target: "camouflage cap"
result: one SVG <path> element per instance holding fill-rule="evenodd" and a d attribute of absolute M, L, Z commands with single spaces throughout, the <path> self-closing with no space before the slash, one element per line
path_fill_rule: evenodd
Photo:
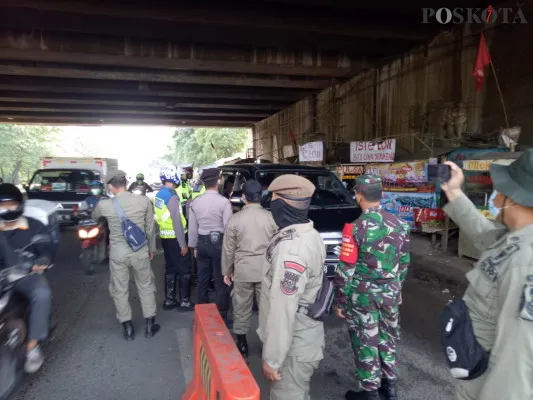
<path fill-rule="evenodd" d="M 116 180 L 124 178 L 128 177 L 127 176 L 127 175 L 124 171 L 120 170 L 115 170 L 113 171 L 112 171 L 106 176 L 105 181 L 108 185 L 112 180 Z"/>
<path fill-rule="evenodd" d="M 367 189 L 382 189 L 382 181 L 380 177 L 373 175 L 362 175 L 358 177 L 357 176 L 356 181 L 355 188 L 356 190 Z"/>
<path fill-rule="evenodd" d="M 316 188 L 314 184 L 306 178 L 292 174 L 285 174 L 274 179 L 268 188 L 268 192 L 276 193 L 280 195 L 289 196 L 294 199 L 299 198 L 311 198 Z"/>

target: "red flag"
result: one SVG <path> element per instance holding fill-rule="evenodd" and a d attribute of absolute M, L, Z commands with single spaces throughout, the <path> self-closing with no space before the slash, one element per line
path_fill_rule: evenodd
<path fill-rule="evenodd" d="M 211 146 L 213 150 L 216 150 L 215 147 L 211 141 Z"/>
<path fill-rule="evenodd" d="M 477 56 L 473 71 L 473 75 L 476 79 L 476 91 L 481 91 L 484 81 L 485 76 L 484 71 L 485 66 L 490 64 L 491 58 L 483 33 L 481 36 Z"/>
<path fill-rule="evenodd" d="M 297 145 L 295 136 L 293 131 L 290 131 L 291 141 L 292 139 L 292 143 L 295 147 Z"/>

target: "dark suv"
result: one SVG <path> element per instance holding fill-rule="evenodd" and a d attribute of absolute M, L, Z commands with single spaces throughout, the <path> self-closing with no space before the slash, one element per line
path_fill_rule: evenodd
<path fill-rule="evenodd" d="M 260 182 L 265 193 L 262 202 L 264 208 L 268 208 L 272 196 L 266 191 L 271 182 L 277 177 L 284 174 L 295 174 L 305 177 L 315 184 L 316 190 L 312 198 L 309 216 L 322 237 L 326 246 L 326 266 L 335 267 L 338 262 L 338 256 L 334 250 L 342 243 L 342 231 L 345 223 L 354 221 L 360 214 L 361 210 L 345 187 L 330 170 L 323 168 L 289 164 L 252 164 L 237 164 L 221 166 L 221 193 L 230 199 L 235 213 L 243 207 L 241 187 L 244 182 L 249 179 L 254 179 Z M 324 268 L 330 273 L 335 268 Z"/>

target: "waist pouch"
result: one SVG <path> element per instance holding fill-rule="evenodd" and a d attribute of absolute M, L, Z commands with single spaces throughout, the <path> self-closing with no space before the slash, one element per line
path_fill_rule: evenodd
<path fill-rule="evenodd" d="M 461 299 L 456 299 L 449 302 L 441 312 L 440 319 L 440 330 L 441 342 L 451 374 L 454 378 L 464 380 L 471 380 L 479 377 L 487 370 L 490 353 L 485 350 L 478 342 L 474 334 L 472 323 L 465 302 Z"/>

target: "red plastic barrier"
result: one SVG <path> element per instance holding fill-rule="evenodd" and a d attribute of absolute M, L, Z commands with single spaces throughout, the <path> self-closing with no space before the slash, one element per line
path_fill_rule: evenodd
<path fill-rule="evenodd" d="M 193 341 L 194 351 L 194 366 L 193 377 L 187 388 L 181 400 L 260 400 L 260 390 L 253 376 L 236 346 L 232 337 L 214 304 L 203 304 L 195 306 L 194 337 Z"/>

